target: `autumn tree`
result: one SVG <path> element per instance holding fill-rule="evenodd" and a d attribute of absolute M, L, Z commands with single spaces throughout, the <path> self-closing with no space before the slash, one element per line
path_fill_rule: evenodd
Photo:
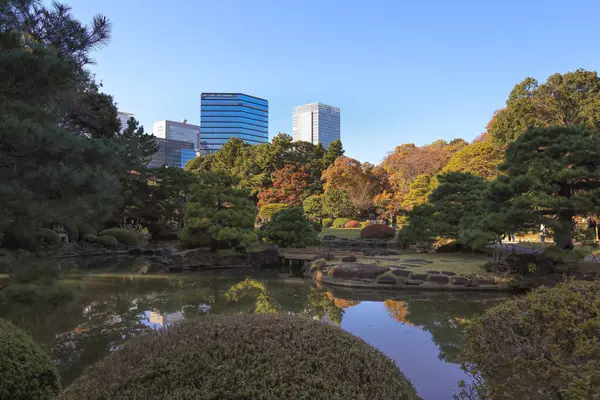
<path fill-rule="evenodd" d="M 600 130 L 600 79 L 595 71 L 578 70 L 563 74 L 557 73 L 549 77 L 545 83 L 539 84 L 536 79 L 529 77 L 514 87 L 506 101 L 507 107 L 498 111 L 488 126 L 488 130 L 496 140 L 502 143 L 507 143 L 515 139 L 531 127 L 583 125 L 596 131 Z"/>
<path fill-rule="evenodd" d="M 373 198 L 376 193 L 376 180 L 369 172 L 365 172 L 361 163 L 354 159 L 345 156 L 341 156 L 323 172 L 322 177 L 325 192 L 332 190 L 343 190 L 347 192 L 351 202 L 355 209 L 357 214 L 361 214 L 369 210 L 373 204 Z"/>
<path fill-rule="evenodd" d="M 301 206 L 304 199 L 308 197 L 309 181 L 310 175 L 305 171 L 304 167 L 298 167 L 292 164 L 287 164 L 282 169 L 276 170 L 272 186 L 260 192 L 258 196 L 259 200 L 258 206 L 271 203 L 284 203 L 293 206 Z"/>
<path fill-rule="evenodd" d="M 489 179 L 494 178 L 497 174 L 497 167 L 504 158 L 504 147 L 490 140 L 486 141 L 474 143 L 455 153 L 446 166 L 442 169 L 441 173 L 456 172 L 468 173 L 479 176 L 485 179 Z"/>
<path fill-rule="evenodd" d="M 506 232 L 514 232 L 523 229 L 539 229 L 540 224 L 545 224 L 554 235 L 554 239 L 558 246 L 563 249 L 572 248 L 572 218 L 577 215 L 582 215 L 600 212 L 600 136 L 595 130 L 581 126 L 554 126 L 546 128 L 534 128 L 521 135 L 508 146 L 505 158 L 499 169 L 502 173 L 490 186 L 485 195 L 485 207 L 480 215 L 473 218 L 470 228 L 472 241 L 482 245 L 480 238 L 488 239 Z"/>

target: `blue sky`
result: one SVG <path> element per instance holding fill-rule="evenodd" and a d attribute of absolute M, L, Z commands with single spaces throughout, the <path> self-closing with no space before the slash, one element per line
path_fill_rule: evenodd
<path fill-rule="evenodd" d="M 200 92 L 242 92 L 268 99 L 270 103 L 270 138 L 279 132 L 291 133 L 292 106 L 317 101 L 341 107 L 342 139 L 348 155 L 363 161 L 377 163 L 398 144 L 410 142 L 420 145 L 442 138 L 449 140 L 459 136 L 469 141 L 482 132 L 495 110 L 502 107 L 512 87 L 529 75 L 541 81 L 554 72 L 566 72 L 581 68 L 596 70 L 600 61 L 598 46 L 600 30 L 596 20 L 600 12 L 598 0 L 581 0 L 576 2 L 515 0 L 494 1 L 430 0 L 415 1 L 235 0 L 173 0 L 169 2 L 153 0 L 70 0 L 74 15 L 87 23 L 95 13 L 102 13 L 113 22 L 112 43 L 93 54 L 97 64 L 91 68 L 103 83 L 105 91 L 113 95 L 121 110 L 134 113 L 149 132 L 154 120 L 187 118 L 190 123 L 199 123 Z"/>

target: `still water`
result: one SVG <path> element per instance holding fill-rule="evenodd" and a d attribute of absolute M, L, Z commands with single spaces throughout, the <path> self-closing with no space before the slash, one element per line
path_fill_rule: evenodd
<path fill-rule="evenodd" d="M 26 329 L 48 349 L 60 372 L 65 386 L 79 375 L 86 366 L 107 355 L 135 335 L 192 317 L 219 313 L 258 312 L 273 309 L 288 313 L 304 315 L 336 325 L 360 337 L 392 358 L 414 385 L 424 400 L 451 399 L 459 381 L 467 378 L 460 368 L 461 323 L 507 298 L 500 294 L 446 293 L 357 290 L 334 288 L 317 288 L 310 282 L 281 271 L 237 269 L 200 272 L 189 274 L 152 275 L 147 273 L 147 263 L 142 259 L 99 260 L 73 267 L 62 278 L 76 289 L 74 298 L 57 306 L 45 304 L 13 304 L 0 310 L 0 316 Z"/>

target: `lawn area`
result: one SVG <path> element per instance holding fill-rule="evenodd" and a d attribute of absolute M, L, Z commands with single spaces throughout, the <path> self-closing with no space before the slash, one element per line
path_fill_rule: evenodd
<path fill-rule="evenodd" d="M 326 235 L 330 235 L 350 239 L 360 239 L 360 234 L 361 228 L 354 229 L 350 228 L 325 228 L 319 235 L 319 239 Z"/>

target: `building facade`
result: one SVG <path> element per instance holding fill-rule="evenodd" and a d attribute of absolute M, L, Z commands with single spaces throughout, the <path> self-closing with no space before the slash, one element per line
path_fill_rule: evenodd
<path fill-rule="evenodd" d="M 159 168 L 163 166 L 178 168 L 183 168 L 188 161 L 196 157 L 196 151 L 194 143 L 170 139 L 160 138 L 155 138 L 158 145 L 158 151 L 153 155 L 151 160 L 148 165 L 149 168 Z"/>
<path fill-rule="evenodd" d="M 188 124 L 186 119 L 181 122 L 167 120 L 155 121 L 153 127 L 152 134 L 158 138 L 192 143 L 194 149 L 198 149 L 199 145 L 199 140 L 200 128 L 198 125 Z"/>
<path fill-rule="evenodd" d="M 118 118 L 120 122 L 121 126 L 119 133 L 121 133 L 127 128 L 129 119 L 135 116 L 131 113 L 123 112 L 119 111 L 118 114 Z"/>
<path fill-rule="evenodd" d="M 339 108 L 316 102 L 299 106 L 293 108 L 293 120 L 292 135 L 294 141 L 304 141 L 312 143 L 316 145 L 320 142 L 325 148 L 333 141 L 337 139 L 341 139 L 340 112 Z"/>
<path fill-rule="evenodd" d="M 268 142 L 268 100 L 240 93 L 201 93 L 200 130 L 200 153 L 205 154 L 215 153 L 231 138 L 239 138 L 250 144 L 259 144 Z"/>

